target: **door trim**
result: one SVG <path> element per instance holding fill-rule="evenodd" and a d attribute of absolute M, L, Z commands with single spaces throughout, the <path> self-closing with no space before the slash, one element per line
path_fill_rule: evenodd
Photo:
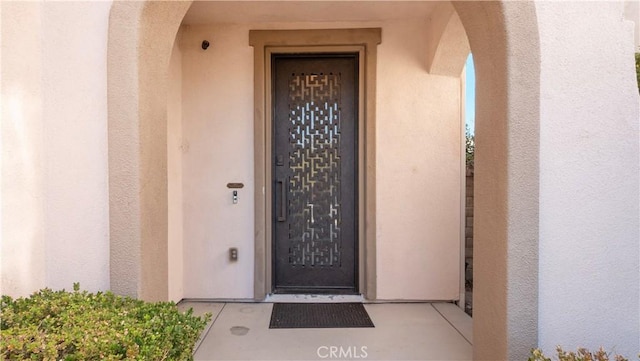
<path fill-rule="evenodd" d="M 377 45 L 381 43 L 381 28 L 376 28 L 362 29 L 290 30 L 251 30 L 249 34 L 249 43 L 254 49 L 254 124 L 255 238 L 254 299 L 263 301 L 272 288 L 272 243 L 271 207 L 272 191 L 271 186 L 272 118 L 271 71 L 271 55 L 291 53 L 359 53 L 359 63 L 358 136 L 359 140 L 358 159 L 358 252 L 359 264 L 357 287 L 366 299 L 372 300 L 376 298 L 376 255 L 375 242 L 376 238 L 375 161 L 375 114 Z"/>

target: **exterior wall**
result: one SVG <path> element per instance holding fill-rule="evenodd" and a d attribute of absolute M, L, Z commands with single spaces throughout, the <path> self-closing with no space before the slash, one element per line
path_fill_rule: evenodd
<path fill-rule="evenodd" d="M 141 140 L 139 135 L 140 111 L 138 107 L 142 90 L 139 83 L 138 55 L 138 28 L 142 25 L 138 22 L 145 4 L 138 2 L 114 2 L 110 15 L 108 40 L 108 107 L 109 210 L 110 238 L 110 288 L 114 293 L 136 297 L 141 297 L 141 269 L 140 234 L 142 230 L 140 212 L 141 194 L 139 185 L 143 177 L 142 173 L 139 169 Z M 114 78 L 123 80 L 118 84 Z M 161 226 L 162 219 L 156 221 Z"/>
<path fill-rule="evenodd" d="M 534 4 L 530 2 L 453 2 L 465 28 L 473 54 L 476 73 L 476 113 L 474 195 L 474 290 L 473 298 L 474 360 L 511 360 L 526 359 L 531 349 L 537 345 L 538 293 L 538 216 L 539 90 L 539 61 L 538 26 Z"/>
<path fill-rule="evenodd" d="M 1 186 L 2 208 L 2 244 L 1 293 L 15 296 L 24 296 L 45 285 L 46 279 L 44 224 L 43 152 L 42 91 L 41 75 L 42 71 L 40 42 L 42 9 L 39 3 L 13 3 L 1 2 L 0 6 L 2 19 L 1 35 L 2 45 L 2 66 L 1 71 L 2 89 L 2 182 Z M 11 53 L 5 49 L 12 49 Z"/>
<path fill-rule="evenodd" d="M 184 29 L 181 41 L 183 80 L 183 141 L 184 251 L 184 289 L 186 298 L 253 298 L 254 237 L 253 206 L 253 53 L 248 44 L 248 28 L 236 27 L 204 28 L 198 27 Z M 225 186 L 231 182 L 244 182 L 244 188 L 238 190 L 239 204 L 232 204 L 232 191 Z M 229 247 L 238 247 L 238 261 L 231 263 L 228 256 Z M 212 45 L 206 52 L 200 46 L 206 38 Z"/>
<path fill-rule="evenodd" d="M 602 346 L 633 359 L 640 348 L 640 268 L 639 179 L 638 170 L 640 150 L 638 144 L 639 100 L 634 71 L 633 36 L 629 23 L 622 22 L 622 2 L 572 4 L 559 2 L 537 3 L 542 55 L 541 79 L 540 170 L 540 252 L 539 343 L 549 353 L 559 344 L 566 348 L 581 346 L 595 348 Z"/>
<path fill-rule="evenodd" d="M 377 220 L 377 295 L 379 299 L 413 299 L 450 300 L 459 298 L 460 266 L 460 197 L 461 177 L 460 78 L 429 75 L 426 71 L 427 42 L 419 34 L 426 34 L 427 21 L 406 21 L 383 24 L 383 39 L 378 49 L 377 106 Z"/>
<path fill-rule="evenodd" d="M 640 52 L 640 2 L 636 0 L 625 0 L 624 17 L 625 19 L 633 23 L 634 39 L 635 48 L 635 52 Z"/>
<path fill-rule="evenodd" d="M 184 262 L 183 233 L 183 204 L 182 161 L 182 53 L 179 46 L 180 32 L 174 44 L 169 66 L 169 97 L 167 107 L 167 131 L 168 203 L 173 206 L 168 207 L 168 287 L 169 299 L 177 302 L 184 298 L 183 274 Z"/>
<path fill-rule="evenodd" d="M 407 22 L 332 24 L 326 27 L 383 27 L 383 42 L 378 49 L 378 128 L 377 132 L 378 230 L 377 251 L 378 299 L 457 299 L 459 295 L 460 150 L 459 99 L 460 79 L 429 75 L 426 71 L 424 42 L 411 34 L 425 33 L 425 22 L 413 21 Z M 247 42 L 249 28 L 275 29 L 323 27 L 323 24 L 269 24 L 185 26 L 181 37 L 183 81 L 183 162 L 185 298 L 253 298 L 253 138 L 253 50 Z M 239 204 L 231 204 L 231 191 L 225 187 L 228 182 L 244 182 L 245 188 L 239 191 Z M 239 247 L 239 262 L 229 263 L 228 247 Z M 213 45 L 204 52 L 199 45 L 206 38 Z"/>
<path fill-rule="evenodd" d="M 79 282 L 84 290 L 103 290 L 109 287 L 109 257 L 106 113 L 106 39 L 111 1 L 96 3 L 46 3 L 2 2 L 2 138 L 2 294 L 25 295 L 41 287 L 71 288 L 73 282 Z"/>
<path fill-rule="evenodd" d="M 167 137 L 169 86 L 169 64 L 179 25 L 190 4 L 189 2 L 151 2 L 115 2 L 110 13 L 107 60 L 108 74 L 108 142 L 110 225 L 110 285 L 113 292 L 137 297 L 147 300 L 168 300 L 168 198 Z"/>
<path fill-rule="evenodd" d="M 602 345 L 632 356 L 639 350 L 638 187 L 638 94 L 634 84 L 630 27 L 621 22 L 622 3 L 536 3 L 542 63 L 541 86 L 526 87 L 529 81 L 537 85 L 538 78 L 510 70 L 530 69 L 539 60 L 524 58 L 530 43 L 516 40 L 530 28 L 518 28 L 528 17 L 520 11 L 520 3 L 501 5 L 468 3 L 455 4 L 469 33 L 478 68 L 479 99 L 477 185 L 476 292 L 474 354 L 478 359 L 522 359 L 531 343 L 550 349 L 555 345 L 596 347 Z M 128 228 L 116 236 L 134 234 L 133 249 L 152 238 L 146 232 L 163 222 L 159 215 L 134 210 L 117 219 L 107 214 L 106 159 L 105 152 L 106 92 L 106 27 L 109 16 L 109 3 L 2 3 L 2 294 L 23 295 L 43 286 L 66 287 L 78 279 L 86 289 L 109 288 L 107 223 Z M 134 169 L 123 182 L 135 191 L 121 203 L 164 212 L 151 199 L 161 196 L 162 162 L 146 153 L 167 146 L 159 140 L 150 145 L 151 132 L 140 135 L 133 131 L 131 153 L 140 153 L 145 166 Z M 136 84 L 130 88 L 110 87 L 110 92 L 119 92 L 131 102 L 119 108 L 134 129 L 158 125 L 148 121 L 164 108 L 167 99 L 138 99 L 138 86 L 146 96 L 164 73 L 141 74 L 127 70 Z M 147 298 L 162 282 L 139 275 L 141 267 L 151 273 L 156 269 L 137 258 L 111 263 L 133 274 L 130 284 L 121 285 L 122 272 L 111 288 Z M 536 160 L 540 155 L 540 220 L 531 220 L 528 205 L 537 202 L 537 190 L 531 192 L 529 178 L 537 176 L 536 167 L 528 171 L 523 160 Z M 122 58 L 123 67 L 144 68 L 151 65 L 136 60 L 154 58 L 154 47 L 132 50 L 136 59 Z M 406 127 L 382 134 L 379 155 L 397 150 L 382 147 L 386 137 L 409 143 Z M 383 45 L 409 54 L 407 73 L 420 66 L 410 51 L 397 44 L 391 47 L 385 37 Z M 540 106 L 540 137 L 532 125 L 518 123 L 518 119 L 536 118 Z M 498 30 L 510 29 L 505 34 L 488 32 L 483 10 Z M 406 77 L 398 68 L 385 75 L 381 64 L 379 78 Z M 379 112 L 400 116 L 413 113 L 404 108 Z M 200 279 L 223 277 L 203 268 Z M 113 236 L 112 248 L 116 248 L 130 239 Z M 394 215 L 383 207 L 379 211 L 388 224 Z M 389 293 L 394 287 L 380 279 L 380 290 Z M 135 28 L 120 29 L 125 35 L 138 36 L 134 20 Z M 406 260 L 401 257 L 390 272 L 403 268 Z M 157 179 L 150 188 L 137 192 L 149 179 Z M 509 25 L 502 27 L 497 14 L 504 13 Z M 527 278 L 532 264 L 541 275 Z M 117 128 L 108 136 L 117 138 L 119 130 L 126 132 L 131 128 Z M 529 314 L 539 315 L 538 322 L 527 322 Z M 503 84 L 496 69 L 510 77 Z M 229 199 L 229 191 L 221 192 L 221 203 Z M 378 196 L 392 198 L 395 188 Z M 532 95 L 539 90 L 543 96 L 538 103 Z M 540 139 L 540 151 L 528 139 Z M 172 18 L 164 12 L 151 20 Z M 250 195 L 241 193 L 239 208 Z M 532 306 L 528 301 L 532 294 L 539 301 Z M 491 53 L 505 62 L 492 62 Z M 123 194 L 109 189 L 114 199 Z M 127 214 L 134 220 L 129 223 L 122 220 Z M 388 101 L 379 94 L 379 103 Z M 386 184 L 398 185 L 391 178 Z M 152 297 L 163 297 L 161 290 Z M 393 169 L 381 161 L 380 166 Z"/>

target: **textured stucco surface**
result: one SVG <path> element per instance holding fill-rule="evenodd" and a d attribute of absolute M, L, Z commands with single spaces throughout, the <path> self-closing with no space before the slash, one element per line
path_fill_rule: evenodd
<path fill-rule="evenodd" d="M 108 15 L 111 3 L 107 1 L 99 3 L 19 2 L 3 2 L 2 95 L 3 109 L 2 238 L 2 294 L 24 295 L 44 286 L 56 289 L 71 288 L 73 282 L 80 282 L 82 288 L 94 291 L 107 289 L 109 284 L 108 197 L 107 189 L 106 64 Z"/>
<path fill-rule="evenodd" d="M 640 285 L 639 146 L 638 131 L 640 101 L 634 75 L 633 34 L 630 24 L 622 21 L 623 2 L 583 3 L 579 6 L 558 2 L 538 3 L 542 60 L 541 75 L 540 264 L 540 290 L 539 323 L 540 345 L 549 352 L 559 343 L 569 349 L 579 346 L 594 348 L 601 346 L 633 358 L 640 349 Z M 567 28 L 567 19 L 572 20 Z"/>
<path fill-rule="evenodd" d="M 248 44 L 248 29 L 244 27 L 183 27 L 181 36 L 183 83 L 183 152 L 184 256 L 185 298 L 253 298 L 254 246 L 254 234 L 253 206 L 254 202 L 253 181 L 253 50 Z M 227 183 L 242 182 L 245 188 L 238 189 L 238 204 L 232 204 L 232 190 L 227 188 Z M 238 247 L 238 261 L 230 262 L 228 254 L 229 247 Z M 205 52 L 200 45 L 205 39 L 212 44 Z"/>
<path fill-rule="evenodd" d="M 538 149 L 539 59 L 536 16 L 532 2 L 466 2 L 454 4 L 466 29 L 473 54 L 476 70 L 476 143 L 474 193 L 474 360 L 507 360 L 526 359 L 530 349 L 537 344 L 537 295 L 538 177 Z"/>
<path fill-rule="evenodd" d="M 138 56 L 138 63 L 146 65 L 139 68 L 140 101 L 139 105 L 140 157 L 140 180 L 141 262 L 141 298 L 153 300 L 165 300 L 168 296 L 168 266 L 167 161 L 167 111 L 169 63 L 176 35 L 181 21 L 189 6 L 189 2 L 157 2 L 153 1 L 146 4 L 142 14 Z"/>
<path fill-rule="evenodd" d="M 169 299 L 177 302 L 184 298 L 183 275 L 184 262 L 183 233 L 183 207 L 182 202 L 183 198 L 182 169 L 182 55 L 179 45 L 180 32 L 174 44 L 169 65 L 169 93 L 167 107 L 167 158 L 168 206 L 168 232 L 168 289 Z"/>
<path fill-rule="evenodd" d="M 109 169 L 111 233 L 111 287 L 117 292 L 136 296 L 148 300 L 165 300 L 168 296 L 168 252 L 167 112 L 169 64 L 175 37 L 180 23 L 189 6 L 190 2 L 116 2 L 112 8 L 109 35 Z"/>
<path fill-rule="evenodd" d="M 426 53 L 427 69 L 431 74 L 455 77 L 459 77 L 463 70 L 466 59 L 470 51 L 468 40 L 464 27 L 458 15 L 453 6 L 450 2 L 440 2 L 431 14 L 427 20 L 426 43 L 427 49 Z"/>
<path fill-rule="evenodd" d="M 428 75 L 425 68 L 425 42 L 411 34 L 426 32 L 425 22 L 417 20 L 366 23 L 340 23 L 340 27 L 382 26 L 384 39 L 378 50 L 378 97 L 377 165 L 378 201 L 377 291 L 379 299 L 455 299 L 459 296 L 460 148 L 459 78 Z M 250 28 L 323 28 L 328 24 L 270 24 L 258 24 L 185 26 L 181 37 L 183 81 L 183 167 L 185 282 L 185 297 L 253 298 L 253 193 L 253 115 L 252 111 L 253 77 L 253 49 L 246 43 Z M 235 181 L 245 183 L 245 188 L 239 191 L 240 200 L 237 205 L 231 204 L 231 191 L 224 186 Z M 228 262 L 228 247 L 239 247 L 239 262 Z M 204 52 L 199 45 L 206 38 L 213 45 Z M 217 277 L 201 277 L 214 273 Z M 402 90 L 412 88 L 410 94 Z"/>
<path fill-rule="evenodd" d="M 73 282 L 77 281 L 85 288 L 92 290 L 108 288 L 109 251 L 108 230 L 107 143 L 106 57 L 107 45 L 105 41 L 95 41 L 107 37 L 109 13 L 111 2 L 105 1 L 98 4 L 61 2 L 44 3 L 43 22 L 43 109 L 45 159 L 45 222 L 47 286 L 54 288 L 71 288 Z"/>
<path fill-rule="evenodd" d="M 40 41 L 41 31 L 41 5 L 37 3 L 13 3 L 1 2 L 2 67 L 1 71 L 2 87 L 2 216 L 1 279 L 2 293 L 17 296 L 23 296 L 45 285 L 45 263 L 43 167 L 44 157 L 43 151 L 42 94 L 41 76 L 42 72 Z"/>
<path fill-rule="evenodd" d="M 114 2 L 110 13 L 108 45 L 108 154 L 109 176 L 109 214 L 110 236 L 110 289 L 116 293 L 135 297 L 139 295 L 140 252 L 139 239 L 140 228 L 139 181 L 139 157 L 138 104 L 139 92 L 137 68 L 138 23 L 143 4 L 139 2 Z"/>
<path fill-rule="evenodd" d="M 461 179 L 460 154 L 460 77 L 432 76 L 426 70 L 427 43 L 424 37 L 414 35 L 427 33 L 427 21 L 386 22 L 383 26 L 383 40 L 378 49 L 376 153 L 377 209 L 377 298 L 382 299 L 408 299 L 447 300 L 457 299 L 459 295 L 460 259 L 460 186 Z"/>
<path fill-rule="evenodd" d="M 531 346 L 539 344 L 548 350 L 559 342 L 567 347 L 603 345 L 633 356 L 640 347 L 638 242 L 638 96 L 633 79 L 633 34 L 628 23 L 622 23 L 624 3 L 505 3 L 467 2 L 454 4 L 469 36 L 476 63 L 478 83 L 476 186 L 476 220 L 474 316 L 474 354 L 476 359 L 524 359 Z M 180 296 L 168 286 L 168 252 L 167 144 L 174 144 L 166 129 L 169 61 L 175 33 L 188 3 L 159 3 L 118 2 L 108 15 L 108 3 L 2 3 L 2 292 L 20 296 L 49 284 L 60 288 L 78 280 L 88 289 L 110 288 L 117 292 L 154 300 Z M 108 45 L 109 169 L 109 216 L 105 202 L 107 167 L 104 144 L 105 69 L 104 44 Z M 383 224 L 392 224 L 400 202 L 392 199 L 379 209 Z M 422 65 L 413 52 L 396 43 L 397 51 L 406 52 L 404 73 Z M 381 143 L 409 141 L 395 128 L 382 135 Z M 389 31 L 391 37 L 408 33 L 409 22 Z M 399 258 L 394 268 L 405 267 L 405 259 L 390 251 L 389 259 Z M 381 279 L 381 290 L 386 293 L 396 287 Z M 209 280 L 217 275 L 206 271 L 198 276 Z M 110 23 L 108 44 L 105 33 L 107 15 Z M 110 238 L 110 254 L 106 252 L 106 237 Z M 401 115 L 415 105 L 396 110 Z M 538 29 L 542 47 L 538 56 Z M 220 200 L 229 201 L 228 190 Z M 541 76 L 536 71 L 541 57 Z M 241 193 L 241 202 L 251 197 Z"/>
<path fill-rule="evenodd" d="M 634 0 L 626 0 L 624 7 L 624 18 L 629 21 L 633 23 L 629 26 L 633 26 L 634 36 L 634 46 L 635 52 L 640 52 L 640 1 Z"/>

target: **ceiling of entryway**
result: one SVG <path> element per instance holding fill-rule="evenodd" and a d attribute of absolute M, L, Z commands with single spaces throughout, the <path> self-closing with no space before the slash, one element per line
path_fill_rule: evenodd
<path fill-rule="evenodd" d="M 427 18 L 440 2 L 432 1 L 350 1 L 345 0 L 341 1 L 195 1 L 184 18 L 183 24 L 239 23 L 307 22 L 373 21 Z"/>

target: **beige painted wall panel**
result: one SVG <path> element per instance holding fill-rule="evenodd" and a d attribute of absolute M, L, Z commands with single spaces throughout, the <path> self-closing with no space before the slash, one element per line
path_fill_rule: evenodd
<path fill-rule="evenodd" d="M 107 160 L 106 42 L 110 1 L 95 3 L 47 3 L 3 2 L 2 49 L 2 100 L 3 104 L 2 125 L 3 150 L 2 195 L 2 294 L 25 295 L 45 286 L 56 289 L 71 288 L 74 282 L 80 282 L 82 288 L 94 291 L 107 289 L 109 285 L 109 256 Z"/>
<path fill-rule="evenodd" d="M 460 150 L 459 79 L 429 75 L 426 70 L 425 46 L 416 35 L 425 31 L 425 22 L 414 20 L 379 23 L 214 25 L 184 27 L 181 41 L 183 81 L 183 124 L 184 268 L 185 298 L 252 298 L 253 292 L 253 50 L 248 44 L 248 29 L 314 28 L 383 27 L 383 43 L 379 49 L 378 76 L 378 157 L 378 297 L 389 299 L 456 299 L 459 294 Z M 238 205 L 231 204 L 231 192 L 225 184 L 236 181 L 245 183 Z M 228 247 L 239 247 L 240 259 L 236 264 L 228 261 Z M 206 38 L 212 46 L 204 52 L 200 47 Z"/>
<path fill-rule="evenodd" d="M 639 177 L 640 151 L 639 144 L 640 102 L 634 71 L 634 41 L 627 22 L 622 21 L 623 2 L 583 3 L 578 7 L 569 3 L 549 2 L 536 4 L 541 32 L 540 208 L 539 278 L 540 282 L 539 321 L 540 346 L 550 353 L 558 343 L 566 349 L 574 349 L 579 346 L 591 348 L 602 346 L 633 359 L 640 348 L 640 186 Z M 568 22 L 573 25 L 557 33 Z"/>
<path fill-rule="evenodd" d="M 254 236 L 253 203 L 253 53 L 248 44 L 248 29 L 236 27 L 204 27 L 200 28 L 183 28 L 182 48 L 183 94 L 183 185 L 184 207 L 184 296 L 188 298 L 253 298 Z M 239 190 L 239 204 L 232 204 L 232 191 L 225 186 L 230 182 L 244 182 L 244 188 Z M 237 262 L 229 262 L 228 251 L 230 247 L 238 247 L 239 257 Z M 212 45 L 206 52 L 200 46 L 206 38 Z"/>
<path fill-rule="evenodd" d="M 640 1 L 636 0 L 625 0 L 624 14 L 624 19 L 630 22 L 629 27 L 633 29 L 634 38 L 635 52 L 640 52 Z"/>
<path fill-rule="evenodd" d="M 0 293 L 13 296 L 25 296 L 45 285 L 45 261 L 43 171 L 44 154 L 43 149 L 42 98 L 41 29 L 42 4 L 31 2 L 1 2 L 1 47 L 2 66 L 1 70 L 2 112 L 1 122 L 2 180 L 1 186 L 2 218 L 0 248 L 1 274 Z"/>
<path fill-rule="evenodd" d="M 47 2 L 43 7 L 42 36 L 43 92 L 44 160 L 44 172 L 46 260 L 46 286 L 56 289 L 72 287 L 73 282 L 80 282 L 82 288 L 93 291 L 109 289 L 109 236 L 107 150 L 107 84 L 106 63 L 108 21 L 111 1 L 98 2 Z"/>
<path fill-rule="evenodd" d="M 377 143 L 377 270 L 379 299 L 418 299 L 441 300 L 457 299 L 459 295 L 460 257 L 460 148 L 460 78 L 429 76 L 425 70 L 426 45 L 417 34 L 426 33 L 426 23 L 414 21 L 388 24 L 383 30 L 383 41 L 378 50 Z"/>
<path fill-rule="evenodd" d="M 184 254 L 183 249 L 183 208 L 182 167 L 182 54 L 179 47 L 180 32 L 174 45 L 169 66 L 169 97 L 167 107 L 167 132 L 168 200 L 168 253 L 168 288 L 169 299 L 176 302 L 180 301 L 184 297 L 183 275 L 184 266 L 183 261 Z"/>

